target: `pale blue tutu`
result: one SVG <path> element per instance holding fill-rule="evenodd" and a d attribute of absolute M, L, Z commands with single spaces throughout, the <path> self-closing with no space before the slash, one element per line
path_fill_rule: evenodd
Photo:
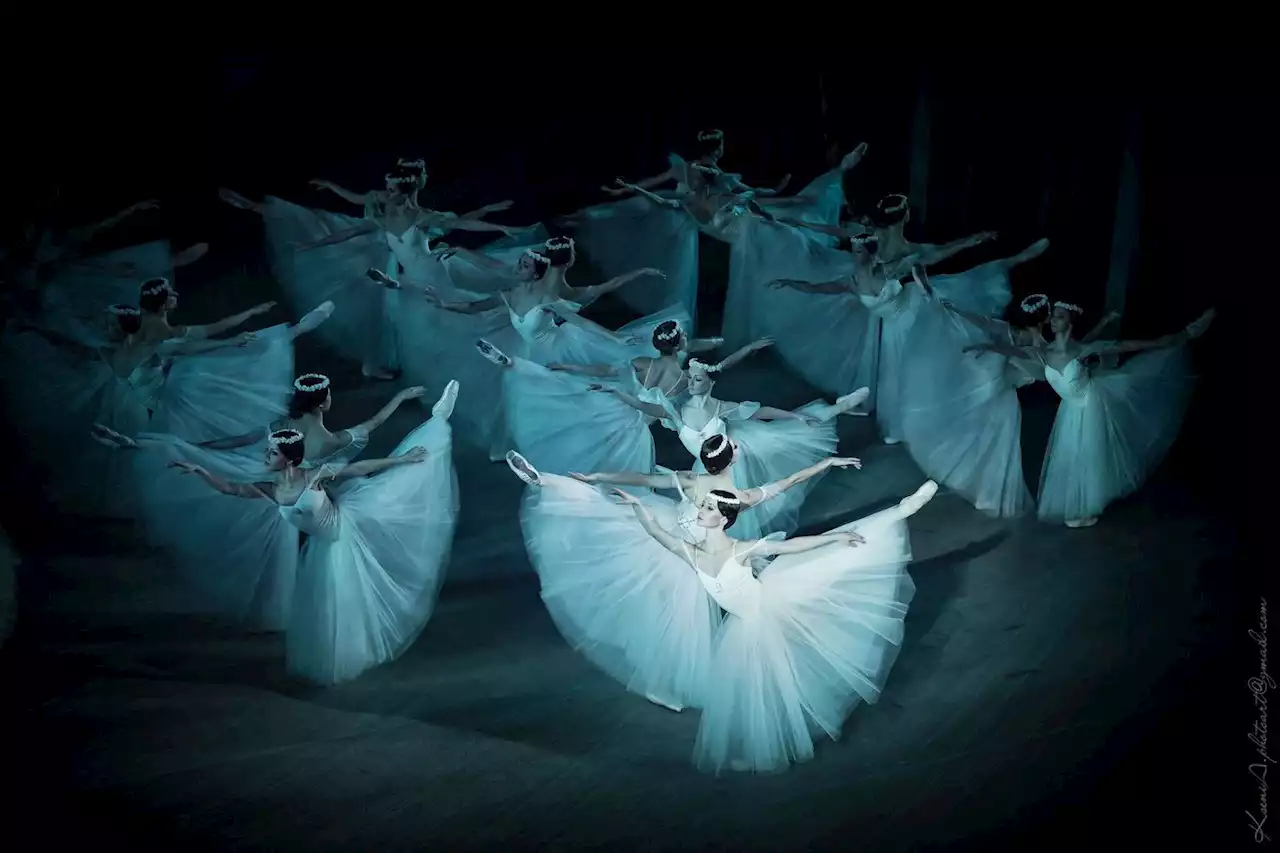
<path fill-rule="evenodd" d="M 1183 345 L 1138 353 L 1116 369 L 1097 369 L 1092 372 L 1077 359 L 1069 363 L 1062 373 L 1045 366 L 1045 378 L 1062 397 L 1042 467 L 1037 514 L 1043 522 L 1060 522 L 1098 517 L 1110 503 L 1137 490 L 1167 453 L 1179 433 L 1194 384 L 1188 346 Z"/>
<path fill-rule="evenodd" d="M 694 754 L 696 766 L 711 773 L 727 769 L 761 772 L 784 770 L 789 764 L 813 758 L 815 737 L 838 738 L 845 719 L 859 702 L 876 702 L 903 642 L 904 620 L 916 588 L 905 568 L 912 558 L 908 528 L 897 506 L 835 529 L 860 533 L 867 541 L 854 548 L 834 543 L 809 552 L 776 557 L 755 580 L 754 604 L 747 612 L 729 615 L 716 635 Z"/>
<path fill-rule="evenodd" d="M 644 531 L 630 506 L 622 505 L 594 487 L 568 478 L 542 474 L 540 484 L 527 489 L 520 514 L 528 557 L 541 581 L 542 597 L 553 620 L 569 644 L 629 690 L 673 708 L 701 707 L 702 692 L 710 677 L 712 638 L 722 619 L 719 608 L 706 593 L 693 570 Z M 675 530 L 675 501 L 648 493 L 640 499 L 663 526 Z"/>

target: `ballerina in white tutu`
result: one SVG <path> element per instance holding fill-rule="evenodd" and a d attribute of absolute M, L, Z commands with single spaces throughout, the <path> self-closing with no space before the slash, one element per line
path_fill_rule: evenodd
<path fill-rule="evenodd" d="M 834 454 L 837 443 L 835 416 L 850 414 L 870 395 L 865 387 L 839 399 L 833 404 L 818 399 L 793 411 L 747 402 L 724 401 L 711 396 L 714 386 L 713 376 L 721 365 L 707 365 L 693 358 L 688 365 L 688 396 L 678 405 L 663 396 L 661 405 L 645 402 L 605 386 L 597 386 L 599 392 L 614 396 L 676 432 L 687 451 L 698 460 L 693 470 L 705 473 L 701 452 L 707 439 L 722 434 L 732 439 L 732 447 L 726 447 L 723 456 L 716 456 L 718 466 L 728 467 L 733 461 L 732 479 L 742 491 L 760 484 L 774 482 Z M 757 535 L 762 530 L 794 530 L 799 518 L 799 509 L 815 481 L 811 480 L 802 487 L 792 489 L 785 495 L 769 501 L 743 520 L 745 535 Z M 629 470 L 651 471 L 653 466 Z M 596 470 L 628 470 L 602 467 Z"/>
<path fill-rule="evenodd" d="M 838 737 L 844 721 L 858 701 L 877 702 L 902 641 L 904 619 L 915 588 L 905 568 L 912 556 L 906 520 L 920 510 L 936 492 L 936 484 L 929 482 L 896 506 L 818 536 L 799 537 L 789 540 L 737 540 L 728 533 L 739 517 L 740 503 L 734 494 L 716 489 L 707 495 L 697 518 L 707 535 L 700 546 L 666 532 L 639 498 L 617 489 L 613 493 L 632 508 L 642 527 L 658 544 L 690 566 L 705 594 L 728 614 L 715 628 L 701 698 L 702 714 L 692 760 L 703 771 L 771 772 L 814 757 L 814 736 Z M 752 557 L 776 558 L 757 576 L 748 562 Z"/>
<path fill-rule="evenodd" d="M 863 467 L 858 458 L 828 457 L 780 480 L 743 490 L 734 481 L 732 467 L 740 450 L 725 435 L 714 435 L 704 441 L 698 456 L 703 472 L 671 470 L 659 467 L 654 473 L 618 472 L 570 473 L 573 478 L 588 484 L 607 484 L 657 490 L 674 488 L 680 496 L 680 501 L 671 503 L 672 513 L 662 513 L 661 518 L 674 522 L 665 525 L 669 532 L 682 536 L 692 544 L 701 543 L 705 532 L 696 522 L 698 508 L 711 490 L 725 491 L 735 495 L 744 510 L 753 508 L 821 475 L 831 468 Z M 507 461 L 515 467 L 515 462 L 509 453 Z M 765 525 L 764 532 L 778 532 Z"/>
<path fill-rule="evenodd" d="M 173 461 L 173 467 L 196 475 L 220 497 L 247 499 L 252 502 L 202 501 L 202 517 L 175 514 L 175 524 L 188 527 L 191 538 L 203 538 L 209 550 L 206 585 L 224 605 L 238 605 L 242 614 L 256 614 L 262 623 L 285 625 L 288 669 L 294 674 L 320 684 L 334 684 L 356 678 L 366 670 L 396 658 L 413 642 L 432 614 L 449 556 L 458 512 L 456 481 L 451 455 L 451 431 L 448 420 L 458 387 L 451 384 L 433 410 L 434 417 L 408 435 L 389 458 L 310 468 L 304 467 L 304 435 L 295 429 L 272 432 L 266 459 L 269 477 L 259 482 L 231 482 L 190 461 Z M 297 548 L 298 530 L 309 535 L 300 555 Z"/>
<path fill-rule="evenodd" d="M 1059 301 L 1050 306 L 1049 324 L 1053 339 L 1046 344 L 1020 348 L 1007 344 L 975 344 L 967 349 L 974 353 L 996 352 L 1018 360 L 1039 362 L 1046 382 L 1062 397 L 1043 464 L 1038 499 L 1038 518 L 1076 528 L 1093 526 L 1109 504 L 1137 490 L 1170 449 L 1177 436 L 1194 383 L 1186 344 L 1205 333 L 1215 315 L 1211 309 L 1178 333 L 1147 341 L 1116 341 L 1082 344 L 1072 337 L 1074 318 L 1082 312 L 1078 306 Z M 1085 363 L 1089 356 L 1115 356 L 1137 353 L 1117 369 L 1090 370 Z"/>

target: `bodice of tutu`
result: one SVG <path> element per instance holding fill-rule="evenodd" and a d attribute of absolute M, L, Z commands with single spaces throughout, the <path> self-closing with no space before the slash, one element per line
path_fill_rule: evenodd
<path fill-rule="evenodd" d="M 725 561 L 716 577 L 712 577 L 698 569 L 698 574 L 707 592 L 725 612 L 741 618 L 750 618 L 759 608 L 762 588 L 760 582 L 755 576 L 750 566 L 741 561 L 739 557 L 733 556 Z"/>
<path fill-rule="evenodd" d="M 859 293 L 858 298 L 871 313 L 880 318 L 890 318 L 904 315 L 914 308 L 913 289 L 904 287 L 900 280 L 887 281 L 878 294 L 870 295 Z"/>
<path fill-rule="evenodd" d="M 1089 372 L 1080 359 L 1076 358 L 1071 361 L 1060 371 L 1047 364 L 1044 367 L 1045 379 L 1060 396 L 1063 402 L 1077 405 L 1085 403 L 1089 385 Z"/>
<path fill-rule="evenodd" d="M 325 490 L 309 487 L 303 491 L 292 505 L 279 507 L 279 511 L 285 520 L 310 536 L 326 539 L 336 539 L 338 535 L 339 517 L 337 509 Z"/>
<path fill-rule="evenodd" d="M 703 443 L 711 436 L 728 433 L 727 422 L 717 414 L 711 417 L 701 429 L 695 429 L 682 420 L 678 432 L 679 439 L 686 448 L 693 456 L 698 457 Z"/>
<path fill-rule="evenodd" d="M 677 533 L 687 542 L 693 544 L 701 544 L 706 538 L 706 529 L 697 524 L 699 509 L 693 498 L 684 491 L 678 474 L 670 471 L 676 489 L 681 499 L 676 509 L 676 521 L 680 531 L 671 531 Z"/>
<path fill-rule="evenodd" d="M 545 306 L 537 306 L 521 314 L 508 304 L 509 315 L 512 325 L 522 339 L 528 344 L 545 344 L 551 341 L 556 332 L 555 315 Z"/>
<path fill-rule="evenodd" d="M 430 255 L 430 242 L 434 238 L 431 232 L 424 233 L 417 225 L 413 225 L 398 237 L 388 231 L 384 231 L 386 242 L 400 265 L 408 272 L 422 278 L 425 273 L 435 261 Z"/>

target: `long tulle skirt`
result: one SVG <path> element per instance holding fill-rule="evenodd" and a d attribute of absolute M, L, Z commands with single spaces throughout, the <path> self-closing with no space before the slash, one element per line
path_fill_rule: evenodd
<path fill-rule="evenodd" d="M 843 722 L 859 702 L 877 702 L 903 640 L 905 615 L 916 588 L 905 568 L 911 558 L 909 532 L 895 507 L 836 529 L 861 532 L 867 542 L 856 547 L 829 545 L 808 553 L 780 556 L 760 574 L 759 610 L 746 617 L 730 615 L 717 635 L 694 753 L 696 766 L 710 773 L 725 769 L 770 772 L 813 757 L 815 737 L 838 738 Z"/>
<path fill-rule="evenodd" d="M 451 551 L 453 535 L 459 511 L 457 484 L 451 454 L 451 429 L 448 420 L 433 418 L 406 437 L 392 455 L 400 455 L 417 446 L 427 449 L 427 460 L 345 484 L 333 497 L 340 520 L 336 539 L 309 538 L 301 557 L 294 602 L 287 632 L 287 663 L 291 672 L 320 684 L 332 684 L 352 679 L 370 668 L 394 659 L 411 645 L 432 615 Z"/>
<path fill-rule="evenodd" d="M 1059 405 L 1042 469 L 1038 503 L 1038 518 L 1049 523 L 1098 517 L 1109 504 L 1137 490 L 1166 455 L 1178 435 L 1194 383 L 1188 347 L 1182 346 L 1139 353 L 1115 370 L 1096 370 L 1082 390 Z"/>
<path fill-rule="evenodd" d="M 931 300 L 920 305 L 911 334 L 912 357 L 903 362 L 901 393 L 901 434 L 914 461 L 928 477 L 958 493 L 984 513 L 1000 517 L 1015 517 L 1028 511 L 1033 504 L 1023 473 L 1021 443 L 1021 407 L 1007 358 L 996 354 L 963 354 L 964 346 L 986 343 L 990 335 Z M 915 356 L 918 349 L 931 357 Z"/>
<path fill-rule="evenodd" d="M 694 571 L 645 532 L 630 506 L 621 505 L 594 487 L 568 478 L 542 474 L 541 485 L 528 488 L 520 513 L 527 551 L 541 582 L 543 601 L 568 644 L 631 691 L 673 707 L 700 707 L 704 688 L 710 676 L 712 637 L 722 618 L 719 608 L 706 592 Z M 660 496 L 646 494 L 641 500 L 663 526 L 675 530 L 676 503 Z"/>

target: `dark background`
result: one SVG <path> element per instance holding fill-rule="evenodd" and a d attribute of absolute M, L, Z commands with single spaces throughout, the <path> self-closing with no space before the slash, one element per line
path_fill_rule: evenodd
<path fill-rule="evenodd" d="M 594 79 L 581 71 L 534 82 L 514 67 L 434 88 L 420 84 L 422 65 L 328 74 L 326 60 L 302 61 L 296 56 L 200 57 L 103 61 L 73 86 L 14 85 L 8 108 L 21 119 L 7 164 L 5 229 L 20 228 L 38 214 L 64 226 L 98 220 L 135 201 L 157 197 L 165 212 L 140 216 L 112 238 L 120 244 L 166 235 L 178 246 L 207 239 L 215 249 L 183 282 L 260 261 L 260 230 L 216 201 L 219 185 L 344 211 L 341 201 L 307 187 L 308 178 L 325 177 L 357 191 L 379 186 L 389 163 L 400 156 L 425 158 L 432 180 L 423 202 L 460 211 L 508 197 L 517 203 L 504 222 L 545 221 L 601 199 L 600 183 L 659 173 L 668 150 L 683 150 L 699 129 L 722 127 L 727 139 L 725 164 L 757 185 L 770 185 L 791 171 L 796 189 L 828 167 L 832 145 L 842 153 L 867 140 L 871 153 L 847 184 L 855 205 L 871 204 L 884 192 L 908 190 L 912 115 L 925 91 L 932 124 L 927 216 L 910 237 L 942 242 L 988 228 L 1002 233 L 998 245 L 966 256 L 963 266 L 1016 252 L 1042 235 L 1054 244 L 1046 260 L 1015 276 L 1015 299 L 1038 290 L 1083 306 L 1088 327 L 1103 311 L 1117 186 L 1128 123 L 1141 127 L 1138 161 L 1142 190 L 1141 245 L 1121 327 L 1126 338 L 1172 333 L 1211 305 L 1219 307 L 1218 321 L 1196 352 L 1203 379 L 1180 441 L 1163 475 L 1180 477 L 1204 498 L 1239 508 L 1242 537 L 1270 481 L 1253 448 L 1263 449 L 1261 419 L 1249 413 L 1270 395 L 1256 385 L 1252 319 L 1261 321 L 1271 265 L 1263 238 L 1274 172 L 1268 138 L 1259 128 L 1269 102 L 1258 77 L 1245 69 L 1150 67 L 1135 75 L 1065 68 L 1060 76 L 1015 69 L 986 78 L 947 67 L 910 66 L 869 81 L 865 70 L 782 73 L 750 64 L 717 88 L 662 73 Z M 1065 819 L 1079 828 L 1104 816 L 1159 821 L 1161 839 L 1169 828 L 1143 792 L 1161 775 L 1218 772 L 1199 765 L 1219 752 L 1187 741 L 1204 736 L 1220 739 L 1224 778 L 1237 778 L 1249 718 L 1219 709 L 1208 688 L 1167 731 L 1117 733 L 1117 750 L 1069 788 L 1070 797 L 1029 818 L 1028 832 Z M 1246 567 L 1223 563 L 1201 592 L 1223 608 L 1228 626 L 1245 589 L 1256 586 Z M 1221 664 L 1242 685 L 1253 654 L 1220 657 L 1235 640 L 1223 640 L 1223 647 L 1189 662 L 1188 680 Z M 1222 795 L 1235 804 L 1250 800 L 1227 784 Z M 42 208 L 56 185 L 57 205 Z"/>

